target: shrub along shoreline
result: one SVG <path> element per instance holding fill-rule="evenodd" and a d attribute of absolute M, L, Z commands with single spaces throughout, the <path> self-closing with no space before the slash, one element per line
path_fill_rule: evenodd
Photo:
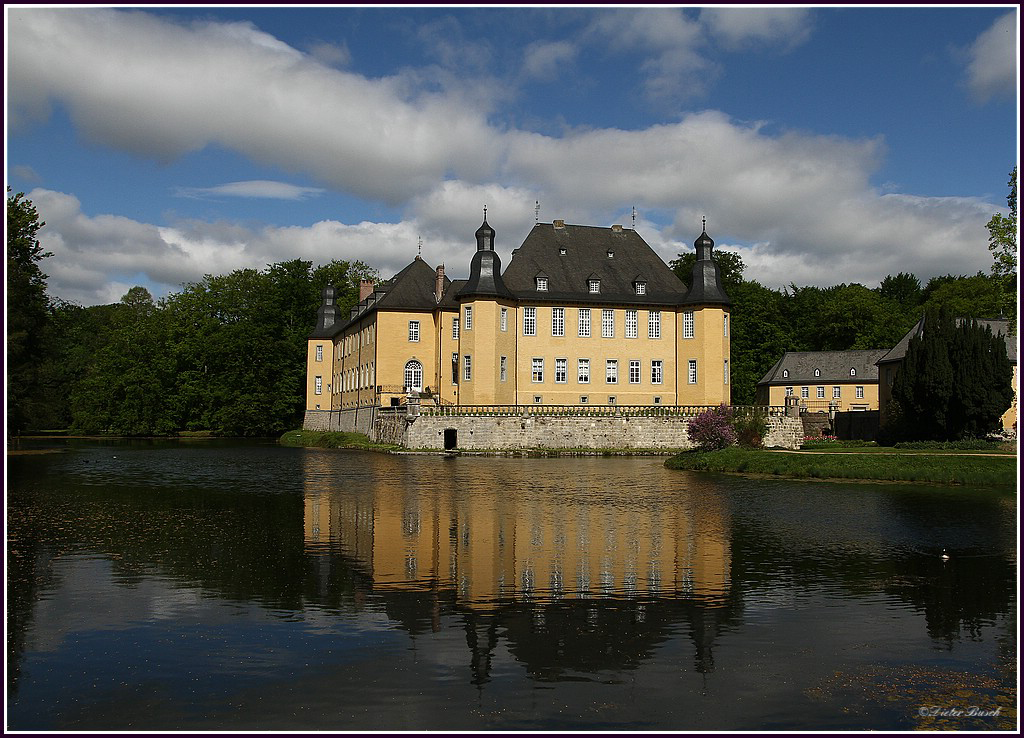
<path fill-rule="evenodd" d="M 713 451 L 689 451 L 678 454 L 665 462 L 666 467 L 673 469 L 774 476 L 779 478 L 930 483 L 944 485 L 967 485 L 1015 488 L 1017 483 L 1017 459 L 1015 455 L 991 456 L 949 451 L 926 452 L 921 450 L 856 453 L 854 449 L 845 449 L 832 453 L 818 450 L 813 452 L 787 452 L 732 447 Z"/>

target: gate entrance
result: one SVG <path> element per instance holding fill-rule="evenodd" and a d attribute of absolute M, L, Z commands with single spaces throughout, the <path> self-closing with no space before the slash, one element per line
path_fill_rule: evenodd
<path fill-rule="evenodd" d="M 454 450 L 457 446 L 457 429 L 452 428 L 444 429 L 444 450 Z"/>

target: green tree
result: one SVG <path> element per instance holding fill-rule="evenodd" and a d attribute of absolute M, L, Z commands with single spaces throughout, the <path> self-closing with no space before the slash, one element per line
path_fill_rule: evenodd
<path fill-rule="evenodd" d="M 742 283 L 745 266 L 740 255 L 734 252 L 724 251 L 716 249 L 712 251 L 712 257 L 719 266 L 722 280 L 722 286 L 731 298 L 734 289 Z M 668 264 L 676 275 L 689 289 L 692 281 L 692 270 L 696 260 L 696 252 L 680 254 Z"/>
<path fill-rule="evenodd" d="M 990 275 L 979 272 L 973 276 L 958 276 L 948 275 L 932 278 L 922 292 L 922 303 L 925 309 L 946 307 L 955 317 L 971 317 L 979 319 L 994 319 L 999 317 L 1001 312 L 1000 299 L 1000 287 L 997 279 Z"/>
<path fill-rule="evenodd" d="M 889 275 L 882 281 L 878 290 L 880 296 L 896 303 L 906 310 L 912 309 L 918 305 L 921 299 L 922 287 L 918 278 L 911 274 L 901 272 L 895 276 Z"/>
<path fill-rule="evenodd" d="M 993 256 L 992 274 L 1000 287 L 999 303 L 1004 315 L 1010 316 L 1012 332 L 1016 330 L 1018 245 L 1017 238 L 1017 167 L 1010 172 L 1008 201 L 1009 215 L 994 214 L 987 225 L 989 232 L 989 249 Z"/>
<path fill-rule="evenodd" d="M 34 423 L 42 396 L 39 381 L 39 366 L 44 357 L 44 331 L 48 318 L 49 302 L 45 275 L 38 264 L 53 254 L 43 251 L 37 237 L 39 230 L 44 226 L 33 203 L 22 192 L 12 196 L 9 186 L 7 192 L 7 306 L 7 435 L 17 434 Z"/>
<path fill-rule="evenodd" d="M 745 281 L 733 287 L 731 294 L 733 302 L 731 313 L 731 402 L 735 405 L 752 405 L 755 401 L 757 383 L 778 360 L 793 344 L 793 337 L 788 323 L 782 315 L 782 294 L 753 281 Z"/>
<path fill-rule="evenodd" d="M 1012 370 L 1006 353 L 1005 340 L 971 319 L 956 321 L 948 307 L 928 308 L 922 332 L 910 340 L 905 357 L 893 383 L 890 427 L 898 438 L 920 440 L 954 440 L 982 436 L 998 427 L 1000 417 L 1012 403 Z"/>

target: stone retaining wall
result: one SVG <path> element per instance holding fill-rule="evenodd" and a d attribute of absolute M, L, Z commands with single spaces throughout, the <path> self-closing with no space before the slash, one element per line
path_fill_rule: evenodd
<path fill-rule="evenodd" d="M 375 407 L 365 407 L 365 408 L 329 411 L 325 410 L 306 410 L 302 426 L 303 430 L 354 432 L 362 433 L 372 438 L 375 418 L 379 409 Z"/>

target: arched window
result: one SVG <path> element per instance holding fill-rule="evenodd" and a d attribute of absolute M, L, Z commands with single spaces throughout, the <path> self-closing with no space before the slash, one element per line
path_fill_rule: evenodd
<path fill-rule="evenodd" d="M 789 377 L 789 373 L 788 369 L 784 369 L 782 374 L 783 378 L 787 378 Z"/>
<path fill-rule="evenodd" d="M 856 370 L 855 368 L 851 368 L 850 371 L 850 376 L 856 376 Z"/>
<path fill-rule="evenodd" d="M 411 360 L 405 365 L 404 376 L 404 384 L 409 391 L 421 391 L 423 387 L 423 371 L 421 363 L 416 360 Z"/>
<path fill-rule="evenodd" d="M 816 368 L 814 370 L 814 376 L 816 377 L 820 377 L 820 369 Z"/>

